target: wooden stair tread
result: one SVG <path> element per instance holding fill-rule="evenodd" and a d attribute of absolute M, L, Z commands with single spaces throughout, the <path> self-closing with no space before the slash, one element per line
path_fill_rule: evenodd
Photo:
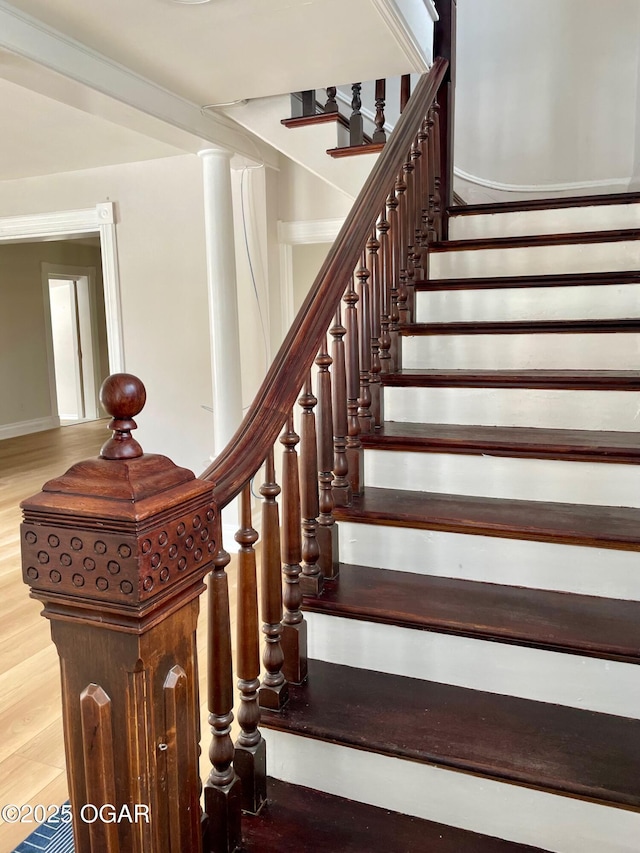
<path fill-rule="evenodd" d="M 327 154 L 334 158 L 341 158 L 366 154 L 377 153 L 382 151 L 386 143 L 374 143 L 366 137 L 364 143 L 360 145 L 346 146 L 338 147 L 326 150 Z"/>
<path fill-rule="evenodd" d="M 631 370 L 476 370 L 404 369 L 395 373 L 381 374 L 382 385 L 401 387 L 463 387 L 506 388 L 539 388 L 565 390 L 640 390 L 640 371 Z"/>
<path fill-rule="evenodd" d="M 310 660 L 308 684 L 290 687 L 290 701 L 281 714 L 263 711 L 262 726 L 400 758 L 464 771 L 614 805 L 640 808 L 640 720 L 631 719 L 399 676 Z"/>
<path fill-rule="evenodd" d="M 640 509 L 468 496 L 368 487 L 362 497 L 355 497 L 351 506 L 334 508 L 335 519 L 391 526 L 400 526 L 452 532 L 634 551 L 640 550 Z"/>
<path fill-rule="evenodd" d="M 362 445 L 366 448 L 390 450 L 474 454 L 485 454 L 498 456 L 607 462 L 630 464 L 640 464 L 640 439 L 637 433 L 627 432 L 465 425 L 432 424 L 386 421 L 380 430 L 360 436 Z"/>
<path fill-rule="evenodd" d="M 508 334 L 569 333 L 640 333 L 640 318 L 606 318 L 604 319 L 532 320 L 446 322 L 401 324 L 399 330 L 403 336 L 481 335 Z"/>
<path fill-rule="evenodd" d="M 523 200 L 508 202 L 494 202 L 460 206 L 452 206 L 447 209 L 449 216 L 492 214 L 537 210 L 546 210 L 590 206 L 640 204 L 640 192 L 624 192 L 568 197 Z"/>
<path fill-rule="evenodd" d="M 320 597 L 305 597 L 305 610 L 394 625 L 602 658 L 640 664 L 640 603 L 581 595 L 438 577 L 345 564 L 341 564 L 339 582 L 327 582 Z"/>
<path fill-rule="evenodd" d="M 640 283 L 640 271 L 622 271 L 620 272 L 607 272 L 512 276 L 452 278 L 442 279 L 417 280 L 413 283 L 417 291 L 496 289 L 582 286 L 629 284 Z"/>
<path fill-rule="evenodd" d="M 413 853 L 427 849 L 432 853 L 541 853 L 539 849 L 486 836 L 390 811 L 275 779 L 268 779 L 268 802 L 257 816 L 246 816 L 243 821 L 244 852 L 249 853 L 282 853 L 286 850 L 316 853 Z"/>
<path fill-rule="evenodd" d="M 289 128 L 295 128 L 313 125 L 329 123 L 336 123 L 341 125 L 347 129 L 349 128 L 349 121 L 343 115 L 338 112 L 327 113 L 321 112 L 313 115 L 305 116 L 300 116 L 281 120 L 281 124 Z"/>
<path fill-rule="evenodd" d="M 522 248 L 541 246 L 564 245 L 631 241 L 640 239 L 640 229 L 636 228 L 620 229 L 560 233 L 536 235 L 463 239 L 434 242 L 429 245 L 430 253 L 441 252 L 464 251 Z"/>

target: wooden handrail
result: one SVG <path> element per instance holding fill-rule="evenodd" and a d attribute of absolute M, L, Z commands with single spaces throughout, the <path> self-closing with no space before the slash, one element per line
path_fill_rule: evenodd
<path fill-rule="evenodd" d="M 400 170 L 426 112 L 433 102 L 448 69 L 448 60 L 437 57 L 429 72 L 420 79 L 396 127 L 347 217 L 300 310 L 242 423 L 222 453 L 201 476 L 213 483 L 214 497 L 218 507 L 224 507 L 239 494 L 246 483 L 262 464 L 268 450 L 277 439 L 333 318 L 348 279 L 359 259 L 375 221 L 384 205 L 395 174 Z"/>

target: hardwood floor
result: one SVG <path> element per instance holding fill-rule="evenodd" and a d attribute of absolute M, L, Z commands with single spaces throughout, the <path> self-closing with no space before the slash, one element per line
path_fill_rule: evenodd
<path fill-rule="evenodd" d="M 19 545 L 20 501 L 38 492 L 47 480 L 63 472 L 76 462 L 96 455 L 107 436 L 106 419 L 0 441 L 0 597 L 2 604 L 0 623 L 0 730 L 4 734 L 0 743 L 0 806 L 7 804 L 58 804 L 67 799 L 58 660 L 50 635 L 48 622 L 40 616 L 41 604 L 29 598 L 27 587 L 22 582 Z M 9 853 L 36 827 L 32 824 L 8 824 L 0 822 L 0 853 Z M 201 699 L 207 700 L 203 678 L 206 673 L 206 608 L 203 600 L 198 634 L 201 684 Z M 206 705 L 201 702 L 202 759 L 201 768 L 204 779 L 208 771 L 208 731 Z M 235 572 L 233 561 L 229 572 L 231 600 L 235 602 Z"/>

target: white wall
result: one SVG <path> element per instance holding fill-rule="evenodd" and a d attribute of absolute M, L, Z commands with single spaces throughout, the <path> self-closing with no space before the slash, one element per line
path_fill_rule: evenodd
<path fill-rule="evenodd" d="M 6 182 L 0 184 L 0 217 L 90 207 L 105 200 L 116 203 L 118 255 L 121 289 L 126 370 L 139 375 L 147 387 L 147 404 L 139 419 L 138 437 L 146 451 L 163 453 L 198 473 L 207 467 L 212 449 L 212 421 L 209 409 L 212 405 L 201 162 L 195 155 Z M 272 358 L 286 330 L 282 327 L 280 305 L 281 294 L 276 225 L 278 219 L 294 221 L 344 217 L 352 204 L 349 198 L 283 157 L 282 169 L 246 172 L 245 179 L 245 207 L 251 256 L 266 330 L 268 358 Z M 239 206 L 240 173 L 234 173 L 234 204 L 243 362 L 243 406 L 249 404 L 267 367 L 259 315 L 248 266 Z M 319 255 L 300 281 L 301 292 L 310 285 L 322 259 Z"/>
<path fill-rule="evenodd" d="M 344 193 L 317 177 L 309 171 L 288 158 L 282 156 L 279 175 L 279 188 L 278 219 L 285 221 L 304 221 L 345 217 L 353 205 L 353 198 Z"/>
<path fill-rule="evenodd" d="M 116 203 L 118 248 L 121 288 L 126 370 L 139 375 L 146 385 L 148 401 L 139 419 L 138 437 L 146 451 L 163 453 L 199 473 L 207 465 L 212 445 L 211 415 L 201 405 L 211 406 L 211 391 L 201 165 L 198 157 L 191 155 L 2 183 L 0 190 L 0 217 L 90 207 L 107 199 Z"/>
<path fill-rule="evenodd" d="M 236 253 L 236 265 L 238 289 L 239 321 L 241 332 L 241 359 L 243 398 L 243 411 L 248 408 L 269 366 L 273 353 L 270 318 L 272 313 L 269 256 L 274 250 L 271 244 L 273 237 L 269 226 L 277 200 L 270 188 L 267 173 L 273 170 L 249 168 L 245 170 L 232 171 L 232 183 Z"/>
<path fill-rule="evenodd" d="M 331 247 L 329 243 L 298 244 L 292 247 L 293 298 L 294 310 L 298 312 L 312 285 Z"/>
<path fill-rule="evenodd" d="M 636 91 L 635 114 L 635 130 L 633 170 L 631 181 L 629 186 L 629 190 L 634 191 L 640 190 L 640 49 L 638 53 L 636 68 Z M 636 41 L 640 45 L 640 16 L 639 14 L 636 35 Z"/>
<path fill-rule="evenodd" d="M 458 0 L 458 56 L 455 165 L 465 172 L 491 182 L 522 187 L 567 184 L 587 184 L 581 191 L 624 190 L 634 167 L 635 153 L 640 5 L 634 0 L 618 0 L 604 4 L 599 0 Z"/>

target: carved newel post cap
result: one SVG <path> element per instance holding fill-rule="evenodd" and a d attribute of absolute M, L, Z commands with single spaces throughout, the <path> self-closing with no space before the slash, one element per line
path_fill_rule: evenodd
<path fill-rule="evenodd" d="M 132 374 L 120 373 L 110 375 L 103 383 L 100 390 L 100 400 L 104 408 L 112 418 L 107 427 L 113 430 L 113 435 L 101 448 L 100 454 L 102 458 L 114 460 L 135 458 L 143 455 L 143 451 L 140 445 L 131 435 L 131 430 L 136 429 L 137 425 L 133 417 L 141 411 L 146 401 L 146 391 L 144 385 L 140 379 Z"/>

